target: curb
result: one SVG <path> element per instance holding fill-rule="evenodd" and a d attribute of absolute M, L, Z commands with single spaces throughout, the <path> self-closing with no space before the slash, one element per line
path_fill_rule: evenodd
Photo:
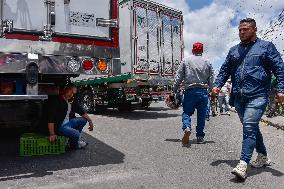
<path fill-rule="evenodd" d="M 279 129 L 283 131 L 284 131 L 284 125 L 276 123 L 274 123 L 266 119 L 261 119 L 260 121 L 266 125 L 274 127 L 279 130 Z"/>

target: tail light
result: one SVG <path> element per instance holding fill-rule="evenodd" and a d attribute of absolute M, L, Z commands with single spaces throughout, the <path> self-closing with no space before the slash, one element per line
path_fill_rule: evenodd
<path fill-rule="evenodd" d="M 108 67 L 107 61 L 104 59 L 99 59 L 98 64 L 97 62 L 97 67 L 98 71 L 104 72 L 107 71 Z"/>
<path fill-rule="evenodd" d="M 67 59 L 66 60 L 66 66 L 68 71 L 73 72 L 78 72 L 80 68 L 81 64 L 80 66 L 80 61 L 78 59 L 71 57 Z"/>
<path fill-rule="evenodd" d="M 85 59 L 84 61 L 83 59 L 82 66 L 85 71 L 89 71 L 88 72 L 93 70 L 94 66 L 94 61 L 91 59 Z"/>
<path fill-rule="evenodd" d="M 15 89 L 15 84 L 13 82 L 9 81 L 4 81 L 0 82 L 0 94 L 3 95 L 12 95 L 14 93 Z"/>

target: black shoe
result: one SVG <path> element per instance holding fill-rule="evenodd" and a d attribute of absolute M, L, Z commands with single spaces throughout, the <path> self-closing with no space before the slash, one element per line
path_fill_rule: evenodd
<path fill-rule="evenodd" d="M 197 144 L 204 144 L 205 142 L 204 137 L 197 137 Z"/>

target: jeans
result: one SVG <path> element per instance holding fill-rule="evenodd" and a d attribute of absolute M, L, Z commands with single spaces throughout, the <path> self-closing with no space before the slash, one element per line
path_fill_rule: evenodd
<path fill-rule="evenodd" d="M 191 131 L 191 117 L 194 113 L 195 109 L 197 109 L 197 119 L 196 136 L 199 137 L 204 137 L 205 135 L 204 131 L 207 108 L 208 102 L 208 94 L 207 89 L 201 88 L 192 88 L 186 90 L 184 96 L 183 109 L 182 120 L 183 124 L 182 129 L 184 130 L 188 127 Z"/>
<path fill-rule="evenodd" d="M 267 153 L 266 148 L 263 141 L 263 137 L 260 130 L 259 125 L 260 120 L 265 111 L 268 101 L 267 97 L 259 97 L 251 98 L 237 97 L 235 100 L 235 108 L 238 113 L 241 122 L 243 126 L 243 137 L 241 157 L 240 159 L 248 163 L 251 159 L 254 149 L 255 148 L 257 153 L 260 153 L 265 155 L 266 157 Z"/>
<path fill-rule="evenodd" d="M 81 117 L 77 118 L 75 118 L 68 120 L 70 121 L 64 124 L 59 127 L 58 126 L 58 131 L 59 135 L 62 135 L 68 138 L 69 138 L 69 142 L 71 147 L 74 148 L 78 148 L 78 142 L 80 138 L 80 135 L 84 126 L 86 125 L 87 121 L 85 118 Z"/>
<path fill-rule="evenodd" d="M 224 112 L 223 111 L 223 103 L 225 106 L 225 112 L 228 112 L 229 110 L 228 96 L 220 96 L 218 97 L 219 105 L 220 113 Z"/>

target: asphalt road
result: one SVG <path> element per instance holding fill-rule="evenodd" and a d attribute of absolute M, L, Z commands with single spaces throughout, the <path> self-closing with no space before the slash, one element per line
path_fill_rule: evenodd
<path fill-rule="evenodd" d="M 206 125 L 206 144 L 197 144 L 195 134 L 191 135 L 190 146 L 181 146 L 181 110 L 170 110 L 164 106 L 164 102 L 153 103 L 149 110 L 139 110 L 128 113 L 122 113 L 115 110 L 110 110 L 104 115 L 91 115 L 96 127 L 93 132 L 85 131 L 82 137 L 90 143 L 86 150 L 69 151 L 62 155 L 54 155 L 35 157 L 18 157 L 18 144 L 16 139 L 8 136 L 0 141 L 0 188 L 27 188 L 31 189 L 46 188 L 56 189 L 61 188 L 91 188 L 113 188 L 132 189 L 161 188 L 165 189 L 186 188 L 267 188 L 279 189 L 284 188 L 284 132 L 271 127 L 261 126 L 270 156 L 274 163 L 269 167 L 258 169 L 249 169 L 248 176 L 246 182 L 240 182 L 230 173 L 232 169 L 238 162 L 240 152 L 242 133 L 242 129 L 236 114 L 232 112 L 231 116 L 224 115 L 213 118 Z M 193 124 L 197 123 L 194 118 Z"/>

